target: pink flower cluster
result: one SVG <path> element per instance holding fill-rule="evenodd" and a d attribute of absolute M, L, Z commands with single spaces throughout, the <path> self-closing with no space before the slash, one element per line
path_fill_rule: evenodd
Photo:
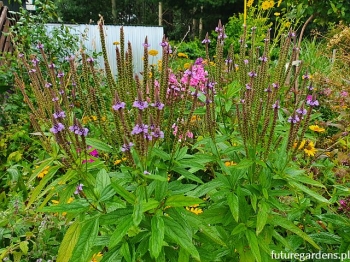
<path fill-rule="evenodd" d="M 184 84 L 188 84 L 188 82 L 191 87 L 198 87 L 200 91 L 205 92 L 206 88 L 206 84 L 208 80 L 208 71 L 205 70 L 202 61 L 202 59 L 198 64 L 196 60 L 196 62 L 192 67 L 191 69 L 187 69 L 181 79 L 181 83 Z"/>

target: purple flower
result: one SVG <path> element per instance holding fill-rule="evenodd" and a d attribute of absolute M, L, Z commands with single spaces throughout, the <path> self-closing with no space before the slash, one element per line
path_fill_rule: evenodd
<path fill-rule="evenodd" d="M 243 104 L 245 103 L 245 99 L 240 99 L 240 103 Z"/>
<path fill-rule="evenodd" d="M 344 207 L 348 206 L 347 205 L 346 201 L 342 199 L 340 200 L 339 201 L 340 205 Z"/>
<path fill-rule="evenodd" d="M 202 65 L 203 63 L 203 59 L 204 58 L 200 57 L 196 59 L 195 64 L 196 65 Z"/>
<path fill-rule="evenodd" d="M 37 66 L 39 62 L 39 59 L 35 58 L 34 57 L 31 61 L 33 65 L 33 66 Z"/>
<path fill-rule="evenodd" d="M 160 46 L 164 47 L 168 46 L 168 42 L 164 41 L 160 43 Z"/>
<path fill-rule="evenodd" d="M 208 84 L 208 88 L 211 89 L 215 88 L 213 87 L 218 83 L 216 82 L 209 82 Z"/>
<path fill-rule="evenodd" d="M 148 103 L 145 101 L 136 100 L 135 102 L 134 100 L 133 107 L 135 107 L 139 109 L 139 110 L 143 110 L 147 108 L 148 107 Z"/>
<path fill-rule="evenodd" d="M 75 131 L 74 133 L 81 136 L 85 136 L 86 137 L 89 131 L 88 128 L 80 128 L 76 130 Z"/>
<path fill-rule="evenodd" d="M 58 122 L 59 123 L 55 124 L 54 125 L 50 130 L 52 133 L 56 134 L 60 132 L 65 129 L 64 125 L 63 124 Z"/>
<path fill-rule="evenodd" d="M 56 67 L 54 63 L 50 63 L 48 66 L 51 70 L 52 69 Z"/>
<path fill-rule="evenodd" d="M 130 151 L 131 148 L 134 144 L 131 142 L 127 143 L 129 144 L 123 144 L 122 148 L 121 149 L 122 152 Z"/>
<path fill-rule="evenodd" d="M 289 32 L 288 36 L 291 37 L 295 37 L 296 36 L 295 32 Z"/>
<path fill-rule="evenodd" d="M 151 45 L 147 43 L 143 43 L 142 45 L 146 48 L 150 47 Z"/>
<path fill-rule="evenodd" d="M 72 125 L 74 126 L 70 126 L 69 129 L 71 132 L 74 132 L 79 129 L 79 126 L 77 125 Z"/>
<path fill-rule="evenodd" d="M 251 77 L 257 77 L 257 73 L 253 71 L 252 71 L 247 74 Z"/>
<path fill-rule="evenodd" d="M 244 59 L 244 63 L 246 66 L 249 62 L 249 60 L 248 59 Z"/>
<path fill-rule="evenodd" d="M 272 91 L 270 87 L 269 87 L 265 89 L 264 88 L 264 92 L 271 92 Z"/>
<path fill-rule="evenodd" d="M 83 187 L 84 185 L 80 183 L 76 188 L 76 189 L 74 193 L 74 194 L 78 194 L 83 191 Z"/>
<path fill-rule="evenodd" d="M 202 44 L 209 44 L 211 41 L 209 39 L 205 38 L 202 42 Z"/>
<path fill-rule="evenodd" d="M 148 133 L 148 125 L 142 124 L 136 124 L 133 129 L 131 133 L 133 135 L 143 133 Z"/>
<path fill-rule="evenodd" d="M 89 57 L 89 59 L 88 57 L 86 61 L 89 63 L 93 63 L 94 61 L 95 60 L 91 57 Z"/>
<path fill-rule="evenodd" d="M 35 73 L 36 71 L 36 69 L 32 68 L 34 69 L 30 69 L 29 72 L 30 73 Z"/>
<path fill-rule="evenodd" d="M 349 96 L 348 95 L 348 92 L 343 90 L 343 91 L 340 92 L 340 96 L 345 97 Z"/>
<path fill-rule="evenodd" d="M 57 97 L 53 97 L 52 100 L 54 102 L 59 100 L 59 98 Z"/>
<path fill-rule="evenodd" d="M 57 75 L 58 78 L 62 78 L 64 75 L 64 73 L 63 72 L 59 72 Z"/>
<path fill-rule="evenodd" d="M 232 59 L 227 59 L 226 58 L 225 63 L 228 64 L 232 63 Z"/>
<path fill-rule="evenodd" d="M 299 115 L 293 115 L 295 116 L 291 116 L 288 118 L 288 122 L 291 123 L 295 124 L 296 123 L 300 121 L 300 120 L 298 116 Z"/>
<path fill-rule="evenodd" d="M 319 104 L 318 100 L 311 95 L 309 95 L 308 94 L 306 103 L 310 106 L 319 106 Z"/>
<path fill-rule="evenodd" d="M 279 88 L 279 85 L 276 83 L 272 83 L 273 88 Z"/>
<path fill-rule="evenodd" d="M 299 108 L 296 110 L 296 114 L 297 113 L 300 115 L 306 115 L 307 114 L 307 110 L 303 108 Z"/>
<path fill-rule="evenodd" d="M 117 102 L 111 107 L 116 111 L 122 109 L 126 108 L 125 107 L 125 102 Z"/>
<path fill-rule="evenodd" d="M 246 84 L 245 86 L 247 90 L 251 90 L 251 85 L 250 84 Z"/>
<path fill-rule="evenodd" d="M 24 57 L 24 55 L 25 54 L 21 53 L 17 56 L 20 58 Z"/>
<path fill-rule="evenodd" d="M 164 132 L 159 129 L 161 128 L 157 127 L 153 133 L 152 131 L 152 136 L 156 138 L 164 138 Z"/>
<path fill-rule="evenodd" d="M 158 109 L 158 110 L 162 110 L 164 106 L 164 104 L 159 101 L 156 102 L 151 104 L 151 106 L 152 106 Z"/>
<path fill-rule="evenodd" d="M 46 84 L 45 82 L 45 87 L 48 88 L 49 88 L 53 85 L 51 83 L 47 82 Z"/>
<path fill-rule="evenodd" d="M 38 43 L 36 47 L 38 48 L 36 49 L 43 49 L 44 45 L 42 43 Z"/>
<path fill-rule="evenodd" d="M 146 169 L 143 173 L 145 175 L 150 175 L 150 171 L 149 173 Z"/>
<path fill-rule="evenodd" d="M 223 28 L 221 27 L 216 27 L 215 30 L 215 32 L 222 32 Z"/>
<path fill-rule="evenodd" d="M 278 99 L 272 106 L 273 109 L 279 109 L 280 108 Z"/>
<path fill-rule="evenodd" d="M 68 56 L 64 59 L 67 61 L 72 61 L 76 58 L 75 57 L 74 55 L 69 55 L 71 56 Z"/>
<path fill-rule="evenodd" d="M 65 93 L 63 89 L 60 89 L 59 91 L 59 95 L 60 93 L 61 95 Z"/>
<path fill-rule="evenodd" d="M 53 116 L 55 119 L 61 118 L 65 118 L 66 116 L 64 111 L 58 111 L 54 113 Z"/>
<path fill-rule="evenodd" d="M 93 149 L 95 150 L 92 150 L 89 154 L 94 157 L 98 157 L 99 155 L 97 149 Z"/>
<path fill-rule="evenodd" d="M 258 60 L 263 62 L 267 62 L 268 58 L 265 56 L 261 56 L 263 57 L 259 57 Z"/>

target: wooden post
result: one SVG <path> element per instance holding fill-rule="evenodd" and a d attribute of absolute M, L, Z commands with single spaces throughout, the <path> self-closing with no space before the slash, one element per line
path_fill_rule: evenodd
<path fill-rule="evenodd" d="M 162 2 L 159 2 L 158 15 L 158 20 L 159 18 L 158 23 L 159 24 L 157 25 L 162 26 L 162 15 L 163 11 Z"/>

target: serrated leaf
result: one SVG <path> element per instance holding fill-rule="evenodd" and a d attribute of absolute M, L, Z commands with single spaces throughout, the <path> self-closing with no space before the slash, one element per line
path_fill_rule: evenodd
<path fill-rule="evenodd" d="M 246 230 L 248 231 L 245 231 L 245 235 L 247 239 L 249 247 L 255 258 L 257 262 L 261 262 L 261 256 L 259 247 L 258 243 L 257 238 L 254 232 L 250 230 Z"/>
<path fill-rule="evenodd" d="M 194 205 L 203 203 L 204 201 L 198 198 L 181 195 L 172 195 L 174 196 L 170 196 L 166 199 L 165 206 L 174 207 L 181 207 Z"/>
<path fill-rule="evenodd" d="M 96 178 L 96 189 L 100 196 L 102 193 L 103 189 L 107 187 L 107 186 L 111 184 L 111 182 L 110 178 L 105 169 L 102 169 L 97 173 Z"/>
<path fill-rule="evenodd" d="M 97 139 L 93 138 L 86 138 L 86 144 L 93 147 L 94 148 L 98 150 L 100 150 L 108 153 L 112 152 L 112 147 L 107 144 Z"/>
<path fill-rule="evenodd" d="M 75 246 L 73 252 L 72 256 L 70 260 L 76 262 L 85 262 L 89 260 L 90 258 L 91 249 L 96 239 L 98 233 L 99 225 L 99 217 L 95 217 L 82 225 L 82 228 L 78 241 Z"/>
<path fill-rule="evenodd" d="M 301 184 L 293 181 L 289 181 L 288 183 L 292 186 L 293 186 L 306 193 L 314 198 L 319 201 L 325 203 L 330 204 L 330 203 L 327 199 L 320 195 L 316 193 L 316 192 Z"/>
<path fill-rule="evenodd" d="M 151 222 L 151 236 L 149 242 L 149 247 L 151 256 L 157 259 L 162 249 L 164 237 L 164 222 L 161 216 L 160 215 L 156 215 L 152 217 Z"/>
<path fill-rule="evenodd" d="M 272 222 L 274 224 L 281 227 L 286 229 L 292 232 L 311 244 L 313 246 L 318 249 L 320 249 L 319 247 L 310 236 L 303 232 L 300 228 L 295 225 L 290 221 L 282 217 L 276 215 L 276 216 L 273 217 Z"/>
<path fill-rule="evenodd" d="M 134 225 L 133 221 L 133 217 L 131 215 L 120 221 L 120 222 L 117 226 L 114 232 L 112 233 L 109 244 L 109 248 L 112 248 L 116 246 L 122 239 L 126 234 L 130 228 Z"/>
<path fill-rule="evenodd" d="M 239 203 L 238 196 L 233 193 L 229 192 L 227 196 L 227 202 L 229 206 L 231 213 L 236 222 L 238 222 L 239 218 Z"/>
<path fill-rule="evenodd" d="M 58 251 L 57 262 L 68 262 L 70 259 L 72 255 L 73 250 L 75 246 L 78 241 L 81 231 L 81 224 L 77 221 L 75 221 L 68 229 L 62 241 Z"/>
<path fill-rule="evenodd" d="M 133 204 L 134 204 L 136 200 L 136 196 L 128 191 L 123 187 L 116 182 L 113 182 L 112 185 L 115 190 L 117 193 L 118 194 L 125 199 L 128 203 Z"/>

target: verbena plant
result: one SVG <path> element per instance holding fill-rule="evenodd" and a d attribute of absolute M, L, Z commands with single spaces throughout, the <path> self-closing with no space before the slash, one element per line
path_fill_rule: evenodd
<path fill-rule="evenodd" d="M 121 28 L 120 47 L 116 47 L 118 70 L 116 80 L 110 70 L 104 40 L 103 19 L 99 23 L 106 74 L 100 74 L 94 65 L 94 60 L 83 52 L 66 58 L 70 70 L 63 71 L 64 65 L 55 64 L 47 58 L 44 45 L 37 43 L 38 55 L 30 59 L 20 54 L 20 60 L 25 72 L 24 76 L 16 75 L 16 82 L 31 110 L 30 117 L 33 128 L 48 156 L 31 175 L 29 182 L 45 171 L 39 184 L 30 194 L 27 206 L 37 205 L 40 212 L 56 212 L 64 216 L 69 226 L 58 251 L 57 261 L 89 261 L 93 258 L 102 261 L 114 261 L 122 259 L 128 261 L 271 261 L 271 251 L 310 251 L 319 249 L 324 235 L 316 233 L 323 227 L 314 222 L 332 210 L 327 206 L 334 202 L 323 197 L 328 193 L 323 185 L 305 175 L 303 170 L 293 164 L 293 157 L 298 156 L 309 121 L 318 103 L 307 69 L 294 62 L 299 51 L 295 44 L 296 34 L 291 31 L 282 37 L 280 52 L 277 61 L 270 61 L 270 32 L 266 33 L 264 49 L 254 45 L 255 27 L 249 35 L 246 27 L 240 41 L 240 49 L 235 53 L 233 49 L 224 54 L 225 30 L 220 22 L 217 28 L 216 56 L 213 60 L 209 55 L 209 37 L 205 37 L 206 57 L 197 59 L 187 71 L 173 73 L 168 67 L 171 47 L 165 37 L 160 43 L 163 48 L 162 61 L 157 67 L 148 63 L 149 46 L 146 38 L 144 44 L 144 68 L 141 76 L 134 76 L 131 44 L 124 46 L 124 34 Z M 344 228 L 350 221 L 343 219 L 341 223 Z M 23 81 L 27 76 L 30 80 L 30 87 Z M 305 143 L 312 152 L 312 141 Z M 31 100 L 27 93 L 34 93 L 35 99 Z M 54 199 L 58 204 L 47 204 Z M 327 236 L 338 237 L 328 232 Z M 303 214 L 311 206 L 310 211 Z"/>

